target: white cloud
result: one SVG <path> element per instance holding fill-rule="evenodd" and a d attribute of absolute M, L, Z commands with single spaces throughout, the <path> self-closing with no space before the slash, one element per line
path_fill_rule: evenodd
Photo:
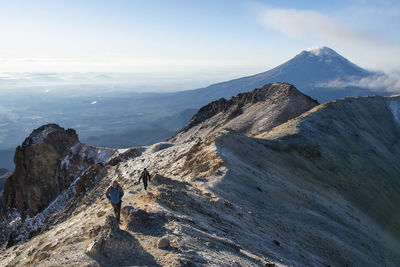
<path fill-rule="evenodd" d="M 384 4 L 380 3 L 376 0 L 352 0 L 340 10 L 333 10 L 332 13 L 325 13 L 315 10 L 304 10 L 293 8 L 283 8 L 261 5 L 253 9 L 257 17 L 258 23 L 266 29 L 276 31 L 281 33 L 289 38 L 294 39 L 300 44 L 305 43 L 308 45 L 322 44 L 331 47 L 346 56 L 350 56 L 350 60 L 365 68 L 390 72 L 399 68 L 400 54 L 400 45 L 399 47 L 400 36 L 395 25 L 398 24 L 398 16 L 393 16 L 400 12 L 400 4 L 396 4 L 392 1 L 388 0 L 384 0 Z M 380 7 L 378 11 L 374 8 Z"/>
<path fill-rule="evenodd" d="M 349 86 L 355 86 L 370 89 L 374 91 L 382 91 L 394 93 L 400 93 L 400 75 L 394 75 L 396 74 L 391 75 L 377 74 L 378 75 L 373 75 L 360 79 L 350 81 L 336 80 L 328 83 L 320 84 L 320 86 L 338 88 L 343 88 Z"/>
<path fill-rule="evenodd" d="M 266 28 L 281 32 L 287 36 L 293 38 L 304 38 L 315 37 L 321 40 L 336 43 L 350 42 L 353 43 L 364 44 L 367 42 L 371 42 L 375 43 L 377 40 L 371 35 L 364 33 L 361 31 L 340 23 L 329 17 L 319 12 L 310 10 L 287 9 L 281 8 L 264 7 L 259 11 L 258 18 L 259 23 Z"/>

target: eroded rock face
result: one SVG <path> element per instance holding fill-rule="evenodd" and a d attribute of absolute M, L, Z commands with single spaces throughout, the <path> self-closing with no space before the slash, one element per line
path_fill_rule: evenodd
<path fill-rule="evenodd" d="M 8 209 L 14 208 L 24 215 L 32 216 L 43 210 L 56 196 L 70 185 L 72 179 L 65 172 L 60 169 L 60 163 L 66 156 L 70 148 L 79 142 L 78 136 L 73 128 L 67 130 L 55 124 L 47 124 L 33 131 L 28 138 L 26 138 L 22 145 L 17 147 L 14 158 L 14 162 L 16 166 L 14 173 L 6 182 L 3 195 L 4 211 Z"/>
<path fill-rule="evenodd" d="M 43 210 L 63 191 L 68 188 L 75 179 L 84 173 L 87 168 L 97 163 L 105 163 L 114 152 L 113 150 L 104 149 L 100 149 L 80 143 L 76 132 L 72 129 L 65 129 L 55 124 L 47 124 L 33 131 L 28 138 L 26 138 L 22 145 L 17 147 L 14 159 L 16 167 L 14 172 L 8 179 L 4 187 L 3 200 L 3 212 L 14 208 L 22 214 L 23 218 L 27 216 L 32 217 Z"/>

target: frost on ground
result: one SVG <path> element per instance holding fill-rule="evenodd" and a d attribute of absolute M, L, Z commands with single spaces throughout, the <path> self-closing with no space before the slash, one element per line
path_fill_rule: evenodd
<path fill-rule="evenodd" d="M 398 266 L 400 262 L 399 204 L 400 196 L 400 171 L 398 161 L 400 157 L 399 128 L 384 98 L 347 98 L 317 107 L 303 115 L 256 137 L 249 137 L 231 130 L 223 130 L 201 138 L 190 136 L 177 142 L 124 151 L 124 155 L 117 156 L 81 178 L 79 191 L 61 211 L 52 216 L 58 217 L 40 233 L 26 242 L 4 250 L 0 257 L 0 265 L 21 266 L 58 266 L 62 265 L 83 266 L 127 265 L 154 266 L 358 266 Z M 144 211 L 148 216 L 146 222 L 133 224 L 124 217 L 118 237 L 126 236 L 133 248 L 123 259 L 112 257 L 100 257 L 95 253 L 88 253 L 96 240 L 101 240 L 107 215 L 114 213 L 104 194 L 112 180 L 118 180 L 124 189 L 123 206 L 132 206 L 135 212 Z M 135 183 L 145 166 L 153 176 L 147 192 Z M 168 238 L 170 245 L 165 248 L 158 248 L 160 238 Z"/>
<path fill-rule="evenodd" d="M 62 160 L 60 164 L 61 168 L 69 169 L 72 161 L 79 159 L 81 164 L 75 164 L 82 168 L 86 167 L 81 163 L 86 163 L 86 165 L 91 165 L 99 163 L 103 164 L 103 165 L 107 163 L 110 158 L 114 155 L 115 151 L 116 150 L 104 148 L 98 148 L 86 145 L 81 143 L 78 143 L 71 147 L 70 151 L 66 157 Z"/>
<path fill-rule="evenodd" d="M 111 149 L 102 149 L 89 146 L 79 143 L 77 143 L 72 147 L 67 155 L 60 163 L 60 169 L 67 171 L 72 178 L 73 176 L 73 181 L 68 188 L 59 194 L 57 198 L 52 201 L 43 211 L 31 217 L 22 218 L 21 214 L 15 209 L 7 216 L 2 218 L 2 225 L 7 225 L 0 231 L 6 236 L 8 232 L 12 234 L 8 239 L 7 246 L 13 245 L 18 243 L 27 241 L 31 237 L 39 233 L 44 223 L 50 216 L 59 212 L 73 199 L 76 193 L 76 184 L 85 173 L 94 165 L 98 163 L 105 164 L 114 155 L 115 151 Z"/>
<path fill-rule="evenodd" d="M 40 143 L 50 134 L 58 130 L 50 127 L 49 128 L 42 130 L 44 131 L 36 132 L 33 133 L 29 136 L 30 138 L 31 143 L 24 143 L 25 147 L 26 145 L 30 145 L 32 146 L 36 145 Z"/>

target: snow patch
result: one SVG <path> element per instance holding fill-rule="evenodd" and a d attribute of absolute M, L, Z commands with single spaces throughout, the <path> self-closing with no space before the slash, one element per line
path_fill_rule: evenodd
<path fill-rule="evenodd" d="M 172 143 L 164 142 L 159 142 L 161 143 L 157 143 L 149 147 L 149 151 L 153 153 L 163 150 L 172 146 L 174 145 Z"/>
<path fill-rule="evenodd" d="M 11 232 L 19 234 L 13 239 L 18 243 L 25 242 L 28 238 L 31 232 L 39 230 L 49 216 L 61 211 L 73 198 L 76 193 L 76 184 L 77 182 L 93 164 L 101 163 L 106 164 L 106 163 L 114 153 L 114 150 L 98 148 L 79 143 L 78 143 L 71 147 L 67 156 L 61 161 L 60 166 L 68 170 L 73 178 L 73 181 L 67 189 L 60 194 L 41 212 L 32 217 L 28 217 L 23 220 L 21 215 L 18 211 L 14 210 L 8 213 L 6 220 L 8 222 L 7 225 Z M 38 142 L 55 129 L 49 128 L 33 136 L 32 140 Z"/>
<path fill-rule="evenodd" d="M 60 166 L 62 168 L 69 168 L 71 163 L 75 159 L 76 161 L 77 155 L 85 162 L 96 164 L 99 163 L 106 164 L 107 162 L 114 153 L 114 150 L 110 149 L 94 147 L 79 143 L 78 143 L 70 148 L 70 151 L 65 158 L 61 161 Z"/>
<path fill-rule="evenodd" d="M 25 144 L 24 142 L 24 145 L 28 145 L 32 146 L 36 145 L 40 143 L 50 134 L 58 130 L 52 127 L 49 127 L 39 132 L 33 132 L 29 137 L 30 141 L 31 140 L 33 141 L 29 144 Z"/>
<path fill-rule="evenodd" d="M 306 50 L 306 51 L 311 53 L 315 55 L 316 56 L 335 56 L 339 55 L 332 49 L 324 46 L 320 47 L 314 47 L 307 49 Z"/>
<path fill-rule="evenodd" d="M 28 240 L 29 234 L 33 231 L 37 231 L 44 223 L 47 218 L 52 215 L 60 211 L 71 201 L 74 196 L 76 192 L 76 183 L 81 177 L 87 170 L 82 171 L 79 177 L 77 177 L 71 185 L 54 200 L 50 203 L 46 209 L 31 218 L 29 216 L 23 221 L 21 215 L 18 211 L 14 210 L 8 214 L 9 218 L 6 220 L 10 221 L 8 225 L 13 232 L 18 232 L 18 236 L 15 237 L 15 241 L 18 243 L 24 242 Z"/>

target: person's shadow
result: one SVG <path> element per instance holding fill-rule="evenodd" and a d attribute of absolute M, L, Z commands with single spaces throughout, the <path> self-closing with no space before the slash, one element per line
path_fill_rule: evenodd
<path fill-rule="evenodd" d="M 144 249 L 133 235 L 127 231 L 119 229 L 110 232 L 106 235 L 100 235 L 96 238 L 98 244 L 93 251 L 88 251 L 87 254 L 101 266 L 160 266 L 155 260 L 153 256 Z"/>

